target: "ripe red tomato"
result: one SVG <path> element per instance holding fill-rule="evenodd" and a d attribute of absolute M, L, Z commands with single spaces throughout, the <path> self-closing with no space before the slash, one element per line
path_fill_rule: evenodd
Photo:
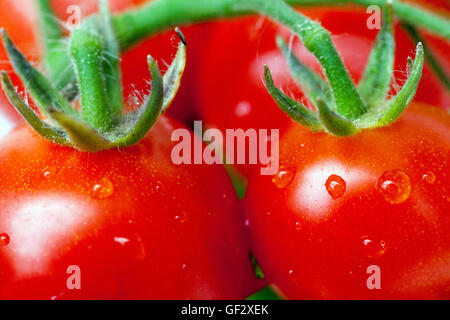
<path fill-rule="evenodd" d="M 275 83 L 296 99 L 306 103 L 303 95 L 292 80 L 283 56 L 275 43 L 276 34 L 286 35 L 289 40 L 289 31 L 275 25 L 266 19 L 252 17 L 217 23 L 211 29 L 210 39 L 203 51 L 197 86 L 197 101 L 199 113 L 210 126 L 224 130 L 228 128 L 283 128 L 290 122 L 283 112 L 279 110 L 265 88 L 263 76 L 263 65 L 267 64 L 273 73 Z M 367 25 L 368 15 L 364 8 L 352 6 L 340 8 L 318 8 L 310 9 L 300 8 L 301 12 L 313 19 L 320 21 L 325 28 L 331 31 L 336 47 L 353 79 L 358 82 L 364 70 L 375 38 L 379 30 L 368 30 Z M 450 109 L 450 94 L 426 65 L 415 100 Z M 394 87 L 398 87 L 405 79 L 407 56 L 413 56 L 415 45 L 397 24 L 396 31 L 396 44 L 397 44 Z M 427 35 L 427 39 L 450 74 L 450 47 L 448 42 Z M 295 39 L 293 49 L 301 60 L 314 69 L 320 71 L 315 58 Z"/>
<path fill-rule="evenodd" d="M 237 205 L 236 197 L 224 169 L 218 166 L 194 165 L 175 166 L 171 159 L 171 151 L 175 143 L 170 141 L 173 130 L 183 126 L 163 116 L 145 139 L 134 147 L 97 153 L 84 153 L 55 145 L 41 138 L 26 127 L 16 129 L 1 141 L 0 156 L 0 299 L 242 299 L 254 292 L 256 282 L 249 257 L 249 245 L 244 225 L 244 219 Z M 81 271 L 81 290 L 69 290 L 66 283 L 71 275 L 67 273 L 68 266 L 78 266 Z"/>
<path fill-rule="evenodd" d="M 288 299 L 332 299 L 450 299 L 450 293 L 450 153 L 450 118 L 444 111 L 430 106 L 412 104 L 398 122 L 389 127 L 365 131 L 353 137 L 339 138 L 321 133 L 312 133 L 298 125 L 292 125 L 280 143 L 280 171 L 274 176 L 254 175 L 250 180 L 246 203 L 246 209 L 252 240 L 252 249 L 268 280 L 277 286 Z M 381 289 L 370 289 L 380 280 Z M 379 272 L 372 271 L 379 266 Z"/>

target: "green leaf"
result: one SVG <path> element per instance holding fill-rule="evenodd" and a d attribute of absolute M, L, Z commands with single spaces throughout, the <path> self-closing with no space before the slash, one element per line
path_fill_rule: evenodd
<path fill-rule="evenodd" d="M 294 55 L 282 37 L 278 36 L 277 39 L 277 44 L 288 63 L 292 75 L 295 80 L 305 92 L 309 98 L 310 98 L 314 105 L 317 105 L 317 100 L 320 99 L 324 100 L 329 106 L 334 106 L 334 104 L 331 90 L 326 82 L 316 73 L 305 65 L 301 63 L 299 59 Z"/>
<path fill-rule="evenodd" d="M 376 107 L 378 104 L 383 102 L 389 90 L 392 79 L 395 49 L 395 41 L 393 33 L 393 12 L 392 3 L 387 2 L 383 12 L 383 25 L 382 29 L 379 33 L 375 44 L 370 56 L 369 61 L 358 87 L 361 96 L 366 105 L 370 108 Z"/>
<path fill-rule="evenodd" d="M 298 102 L 291 98 L 286 95 L 274 85 L 270 70 L 268 66 L 264 66 L 265 81 L 267 89 L 273 98 L 280 108 L 282 110 L 288 114 L 291 118 L 301 124 L 306 126 L 312 130 L 317 131 L 323 129 L 322 125 L 312 112 Z"/>

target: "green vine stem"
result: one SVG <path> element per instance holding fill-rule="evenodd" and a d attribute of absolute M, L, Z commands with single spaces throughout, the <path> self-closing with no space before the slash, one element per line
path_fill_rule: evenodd
<path fill-rule="evenodd" d="M 160 0 L 156 0 L 136 10 L 132 10 L 115 16 L 113 22 L 122 50 L 151 35 L 166 29 L 195 22 L 206 21 L 226 17 L 231 17 L 254 13 L 263 13 L 277 19 L 278 6 L 273 4 L 279 1 L 269 0 L 264 1 L 244 0 Z M 397 17 L 413 25 L 422 27 L 439 36 L 450 39 L 450 20 L 419 7 L 393 0 L 393 8 Z M 387 0 L 287 0 L 285 4 L 302 6 L 333 5 L 339 5 L 350 3 L 367 6 L 372 5 L 384 6 Z M 262 1 L 266 6 L 261 6 Z M 255 5 L 258 1 L 260 5 Z"/>

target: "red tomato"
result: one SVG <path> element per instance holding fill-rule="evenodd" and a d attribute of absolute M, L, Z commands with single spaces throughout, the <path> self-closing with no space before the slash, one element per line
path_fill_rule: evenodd
<path fill-rule="evenodd" d="M 286 29 L 275 25 L 264 18 L 243 18 L 219 23 L 212 28 L 208 44 L 203 51 L 203 56 L 197 87 L 197 94 L 199 113 L 210 126 L 224 130 L 228 128 L 283 128 L 290 122 L 288 118 L 275 104 L 265 88 L 263 76 L 263 65 L 268 64 L 274 75 L 275 84 L 297 99 L 307 103 L 300 91 L 292 80 L 283 56 L 275 43 L 275 34 L 289 35 Z M 305 14 L 313 19 L 320 21 L 325 28 L 331 31 L 335 45 L 353 79 L 358 82 L 364 70 L 375 38 L 379 30 L 368 30 L 367 25 L 368 15 L 362 7 L 346 7 L 344 8 L 333 8 L 299 9 Z M 424 70 L 421 82 L 415 100 L 450 109 L 450 95 L 427 65 Z M 414 55 L 415 45 L 397 25 L 396 32 L 397 44 L 394 87 L 401 85 L 405 79 L 407 57 Z M 444 41 L 431 37 L 427 37 L 431 45 L 450 74 L 450 45 Z M 293 50 L 305 63 L 317 71 L 321 70 L 315 59 L 296 39 Z"/>
<path fill-rule="evenodd" d="M 417 299 L 450 299 L 450 179 L 450 118 L 444 111 L 430 106 L 412 104 L 399 121 L 388 127 L 365 131 L 354 137 L 340 138 L 321 133 L 314 134 L 298 125 L 292 125 L 280 143 L 280 171 L 274 176 L 255 175 L 250 179 L 246 207 L 252 240 L 252 249 L 268 280 L 275 284 L 288 299 L 395 299 L 400 298 Z M 379 281 L 381 289 L 371 289 Z M 379 266 L 379 272 L 372 271 Z"/>
<path fill-rule="evenodd" d="M 94 154 L 84 153 L 54 145 L 38 136 L 27 127 L 22 127 L 14 131 L 1 141 L 0 160 L 0 299 L 242 299 L 254 291 L 256 282 L 249 257 L 249 244 L 244 229 L 244 219 L 238 207 L 235 195 L 224 169 L 218 166 L 194 165 L 175 166 L 171 159 L 171 150 L 175 143 L 170 142 L 172 131 L 183 126 L 163 116 L 151 131 L 147 138 L 135 146 L 120 150 L 113 150 Z M 66 284 L 68 277 L 67 268 L 74 265 L 81 269 L 81 290 L 69 290 Z"/>

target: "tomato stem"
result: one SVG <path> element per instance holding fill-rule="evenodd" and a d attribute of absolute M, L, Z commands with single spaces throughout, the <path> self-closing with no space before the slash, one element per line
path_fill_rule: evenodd
<path fill-rule="evenodd" d="M 259 13 L 260 9 L 247 7 L 254 1 L 240 0 L 192 0 L 188 1 L 182 0 L 155 0 L 137 9 L 124 12 L 113 17 L 113 22 L 119 41 L 121 49 L 125 50 L 137 42 L 149 36 L 172 27 L 200 22 L 213 20 L 219 18 L 240 16 L 253 13 Z M 416 26 L 420 26 L 439 36 L 450 39 L 450 21 L 447 19 L 420 7 L 398 1 L 393 1 L 393 7 L 397 17 Z M 366 6 L 375 5 L 382 7 L 386 4 L 386 0 L 286 0 L 287 4 L 298 6 L 335 5 L 340 5 L 346 3 L 352 3 Z M 279 0 L 266 0 L 265 3 L 275 3 Z M 277 10 L 277 5 L 272 9 Z"/>
<path fill-rule="evenodd" d="M 105 86 L 106 76 L 103 68 L 104 58 L 104 47 L 102 41 L 101 30 L 97 19 L 86 19 L 80 26 L 72 32 L 69 44 L 69 50 L 78 80 L 81 95 L 82 113 L 83 119 L 94 128 L 105 132 L 111 129 L 112 125 L 118 119 L 114 119 L 108 97 L 108 93 Z M 123 103 L 120 99 L 118 103 Z"/>

